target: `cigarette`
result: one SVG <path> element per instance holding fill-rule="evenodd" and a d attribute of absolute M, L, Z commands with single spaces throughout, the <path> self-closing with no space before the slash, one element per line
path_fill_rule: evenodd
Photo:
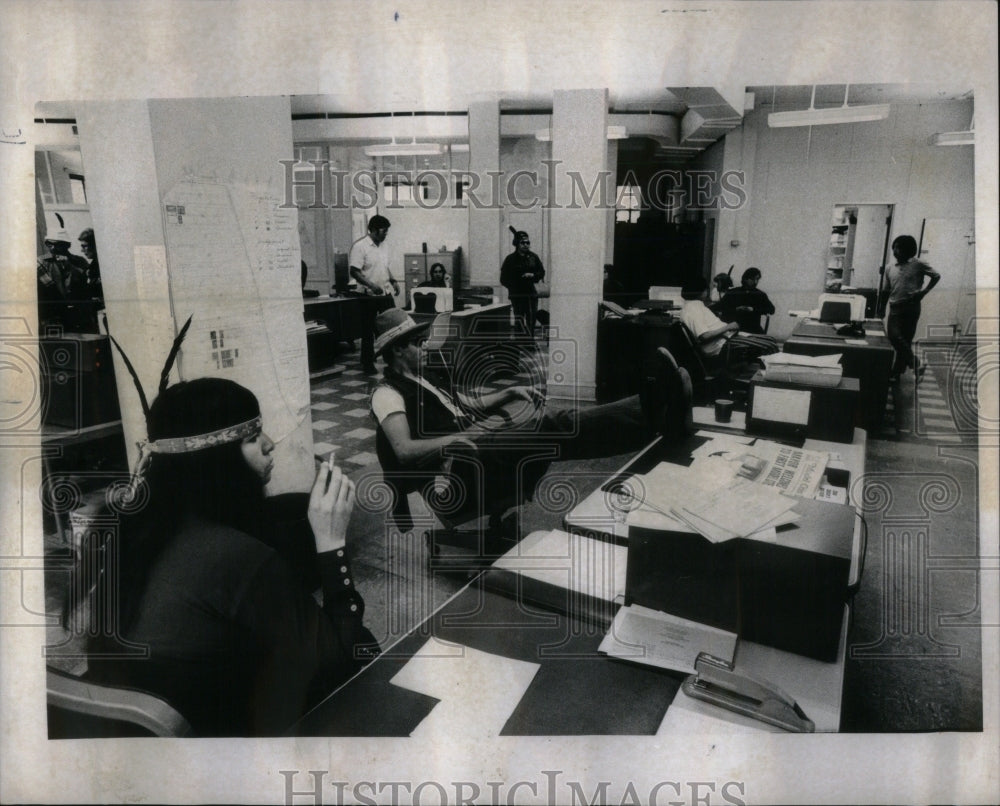
<path fill-rule="evenodd" d="M 331 451 L 331 452 L 328 458 L 328 466 L 331 472 L 334 468 L 334 464 L 335 452 Z"/>

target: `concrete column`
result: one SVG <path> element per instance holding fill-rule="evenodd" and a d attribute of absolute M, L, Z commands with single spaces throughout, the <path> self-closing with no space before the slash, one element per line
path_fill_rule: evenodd
<path fill-rule="evenodd" d="M 498 99 L 484 101 L 476 101 L 470 104 L 468 117 L 470 152 L 469 168 L 474 186 L 477 176 L 480 183 L 478 190 L 473 191 L 484 203 L 481 207 L 470 201 L 468 210 L 469 232 L 469 251 L 467 272 L 464 285 L 482 285 L 499 286 L 499 266 L 497 259 L 501 249 L 500 236 L 502 210 L 500 204 L 485 203 L 493 198 L 492 187 L 499 187 L 500 155 L 500 113 Z"/>
<path fill-rule="evenodd" d="M 260 402 L 265 430 L 277 441 L 275 471 L 269 488 L 272 493 L 307 489 L 314 476 L 308 371 L 299 280 L 299 252 L 296 211 L 283 208 L 284 166 L 292 151 L 289 99 L 283 97 L 82 103 L 77 115 L 91 211 L 98 245 L 109 327 L 135 366 L 150 404 L 156 398 L 159 375 L 176 332 L 191 313 L 195 317 L 174 371 L 174 380 L 210 375 L 228 377 L 252 390 Z M 135 443 L 147 436 L 135 387 L 116 354 L 116 377 L 130 462 L 135 460 Z"/>
<path fill-rule="evenodd" d="M 614 205 L 615 177 L 607 174 L 608 152 L 606 134 L 608 97 L 606 89 L 555 91 L 553 98 L 552 132 L 551 255 L 551 266 L 547 267 L 551 294 L 549 305 L 553 333 L 550 342 L 549 391 L 552 396 L 595 400 L 597 322 L 606 250 L 607 204 Z"/>

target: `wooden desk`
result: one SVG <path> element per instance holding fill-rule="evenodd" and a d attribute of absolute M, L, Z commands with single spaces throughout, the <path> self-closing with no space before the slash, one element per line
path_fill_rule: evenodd
<path fill-rule="evenodd" d="M 716 734 L 780 730 L 685 696 L 678 687 L 687 674 L 609 659 L 597 650 L 620 603 L 624 588 L 625 548 L 556 530 L 533 533 L 438 609 L 433 615 L 309 712 L 288 733 L 294 736 L 407 736 L 432 741 L 479 740 L 497 736 L 560 735 L 671 735 L 690 730 Z M 826 664 L 745 642 L 737 650 L 736 670 L 761 675 L 795 698 L 820 731 L 838 730 L 844 664 Z M 520 578 L 536 579 L 565 594 L 565 605 L 548 608 L 521 594 Z M 605 603 L 602 614 L 576 608 L 581 596 Z M 847 619 L 845 611 L 839 658 L 845 656 Z"/>
<path fill-rule="evenodd" d="M 809 320 L 798 322 L 792 334 L 783 345 L 783 352 L 816 356 L 840 353 L 844 376 L 858 378 L 860 384 L 858 407 L 854 423 L 867 430 L 878 429 L 884 416 L 888 390 L 888 381 L 894 356 L 894 351 L 879 320 L 870 320 L 865 323 L 866 336 L 862 343 L 850 343 L 859 340 L 837 335 L 836 330 L 842 326 Z"/>
<path fill-rule="evenodd" d="M 684 674 L 612 661 L 597 652 L 608 625 L 554 611 L 526 607 L 515 599 L 488 589 L 481 574 L 418 627 L 313 709 L 288 732 L 294 736 L 410 736 L 424 740 L 430 748 L 438 741 L 478 741 L 500 736 L 591 735 L 656 735 Z"/>
<path fill-rule="evenodd" d="M 332 296 L 304 299 L 304 319 L 320 322 L 326 326 L 335 342 L 349 342 L 362 337 L 361 324 L 361 312 L 362 298 L 358 296 Z"/>

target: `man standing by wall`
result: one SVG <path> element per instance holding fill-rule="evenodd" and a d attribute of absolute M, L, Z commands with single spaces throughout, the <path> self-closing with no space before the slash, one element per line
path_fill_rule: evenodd
<path fill-rule="evenodd" d="M 362 336 L 361 361 L 363 372 L 370 374 L 376 374 L 374 350 L 374 322 L 378 313 L 394 306 L 392 294 L 399 294 L 399 285 L 392 275 L 390 267 L 391 250 L 384 244 L 390 224 L 387 218 L 377 214 L 371 218 L 368 224 L 368 235 L 353 244 L 349 258 L 350 275 L 358 283 L 358 292 L 366 298 L 362 300 Z"/>
<path fill-rule="evenodd" d="M 888 304 L 887 335 L 897 353 L 890 375 L 890 383 L 896 383 L 907 367 L 912 368 L 918 381 L 923 371 L 912 351 L 912 345 L 921 311 L 921 301 L 940 280 L 940 274 L 915 257 L 918 250 L 916 241 L 911 235 L 901 235 L 892 242 L 892 252 L 897 264 L 888 270 L 889 295 Z M 924 287 L 924 276 L 930 279 Z"/>

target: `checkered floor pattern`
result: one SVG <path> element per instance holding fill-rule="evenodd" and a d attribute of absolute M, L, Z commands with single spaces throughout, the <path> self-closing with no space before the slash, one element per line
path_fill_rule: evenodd
<path fill-rule="evenodd" d="M 918 346 L 918 355 L 926 371 L 918 384 L 911 372 L 906 373 L 899 384 L 890 386 L 886 410 L 881 429 L 869 437 L 877 439 L 954 444 L 976 442 L 979 411 L 976 344 L 952 343 Z M 358 468 L 377 461 L 374 444 L 375 424 L 370 414 L 369 400 L 380 376 L 365 376 L 351 357 L 346 357 L 345 365 L 334 373 L 315 379 L 311 384 L 314 452 L 323 458 L 333 449 L 347 468 Z M 510 368 L 508 372 L 490 376 L 482 385 L 482 391 L 494 391 L 513 384 L 532 384 L 544 390 L 548 351 L 543 348 L 522 356 L 519 366 Z"/>
<path fill-rule="evenodd" d="M 918 345 L 916 351 L 921 364 L 925 369 L 919 383 L 910 372 L 905 374 L 899 384 L 890 385 L 886 416 L 881 433 L 876 438 L 951 444 L 975 443 L 978 439 L 979 418 L 977 345 L 959 342 Z"/>
<path fill-rule="evenodd" d="M 338 367 L 311 381 L 311 401 L 314 454 L 324 458 L 332 451 L 336 451 L 337 459 L 348 471 L 377 462 L 375 447 L 376 424 L 370 412 L 370 397 L 380 379 L 384 363 L 378 362 L 379 376 L 366 376 L 348 355 L 342 367 Z M 494 374 L 487 374 L 479 387 L 481 391 L 487 392 L 518 384 L 533 385 L 544 391 L 547 350 L 540 349 L 522 354 L 517 364 Z"/>

